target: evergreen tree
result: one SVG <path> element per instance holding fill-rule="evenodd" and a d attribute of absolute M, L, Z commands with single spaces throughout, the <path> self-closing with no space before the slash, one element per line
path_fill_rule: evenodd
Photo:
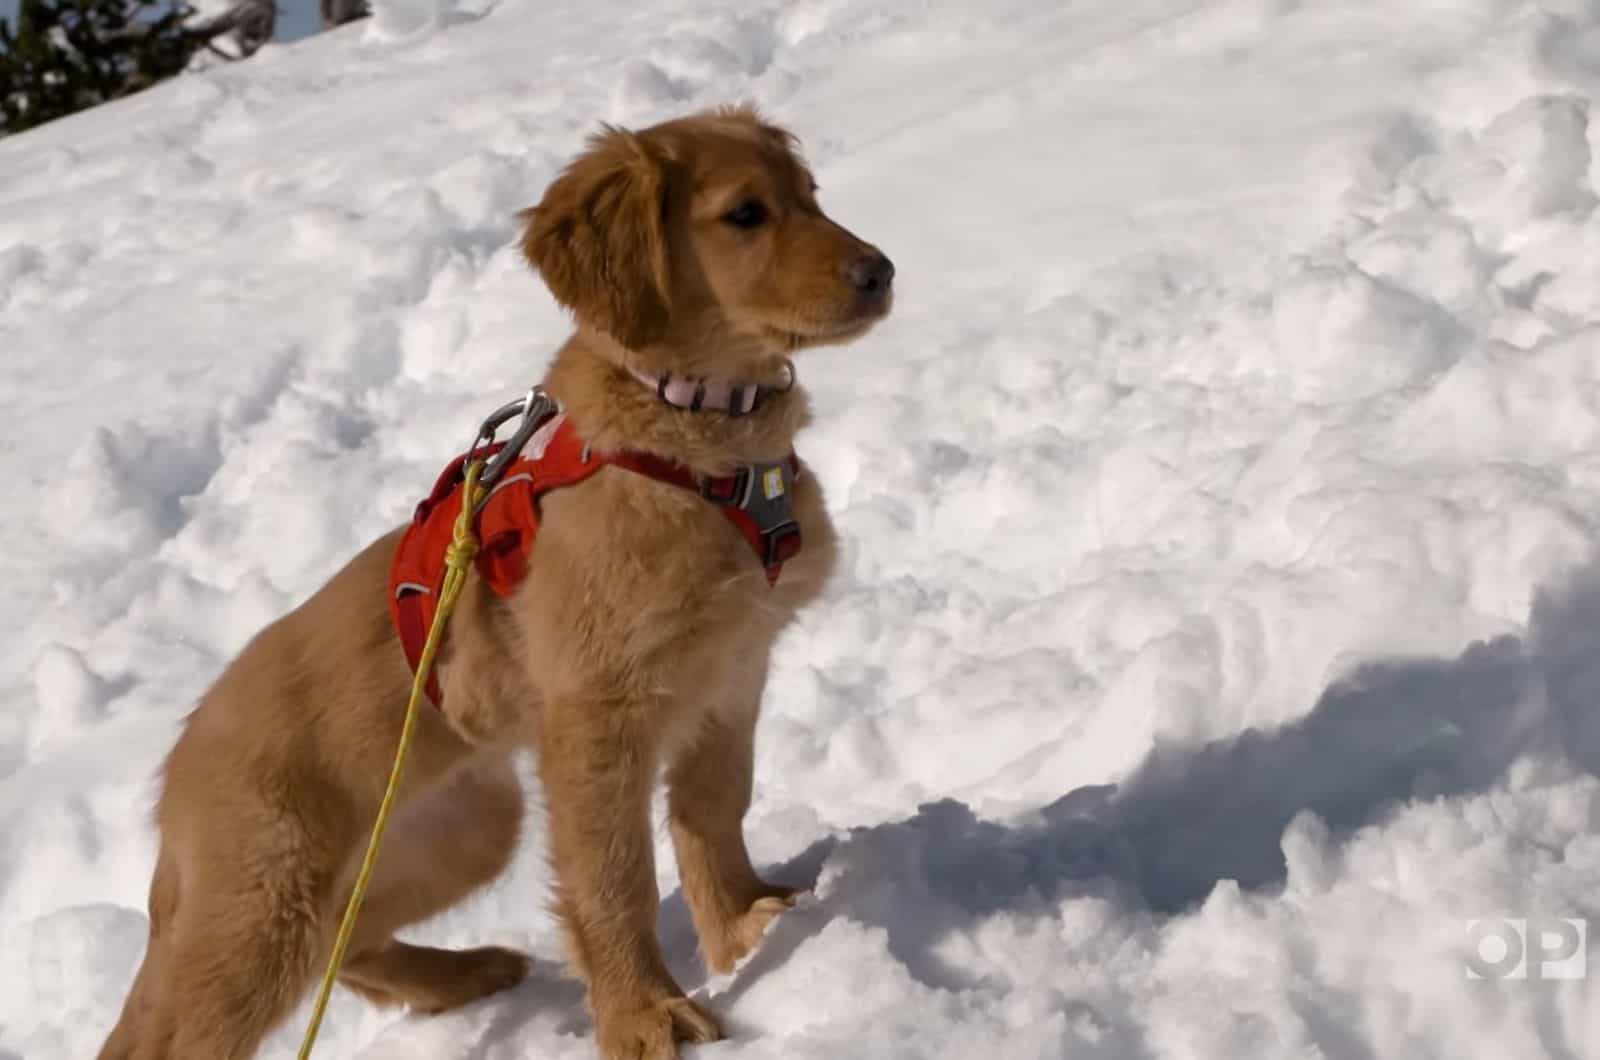
<path fill-rule="evenodd" d="M 250 54 L 271 37 L 276 13 L 271 0 L 244 0 L 221 15 L 198 23 L 191 20 L 194 11 L 179 0 L 21 0 L 15 27 L 0 17 L 0 135 L 24 130 L 65 115 L 127 95 L 183 71 L 196 52 L 223 36 L 232 36 L 239 57 Z"/>

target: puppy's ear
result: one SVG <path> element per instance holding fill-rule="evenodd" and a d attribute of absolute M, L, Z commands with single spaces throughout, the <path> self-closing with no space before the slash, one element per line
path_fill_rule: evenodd
<path fill-rule="evenodd" d="M 639 135 L 607 126 L 549 187 L 540 204 L 518 215 L 526 222 L 522 251 L 558 300 L 582 322 L 609 334 L 626 347 L 636 349 L 661 339 L 668 326 L 670 279 L 664 220 L 667 175 L 663 159 Z"/>

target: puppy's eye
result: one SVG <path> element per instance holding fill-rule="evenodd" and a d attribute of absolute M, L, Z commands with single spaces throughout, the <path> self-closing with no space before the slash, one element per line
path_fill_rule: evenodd
<path fill-rule="evenodd" d="M 763 203 L 756 199 L 746 199 L 722 217 L 723 221 L 740 229 L 752 229 L 761 225 L 768 219 L 768 212 Z"/>

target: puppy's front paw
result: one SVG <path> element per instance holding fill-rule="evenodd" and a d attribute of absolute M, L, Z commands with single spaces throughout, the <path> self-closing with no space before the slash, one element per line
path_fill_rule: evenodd
<path fill-rule="evenodd" d="M 686 997 L 676 997 L 662 1000 L 640 1008 L 619 1010 L 596 1015 L 597 1041 L 602 1060 L 678 1060 L 677 1042 L 705 1043 L 720 1040 L 725 1036 L 717 1019 L 702 1006 Z"/>
<path fill-rule="evenodd" d="M 707 965 L 713 971 L 720 974 L 730 971 L 740 960 L 757 946 L 770 923 L 785 911 L 793 907 L 804 891 L 800 889 L 764 884 L 761 896 L 755 899 L 745 912 L 728 922 L 724 931 L 718 933 L 719 937 L 703 940 L 703 950 Z"/>

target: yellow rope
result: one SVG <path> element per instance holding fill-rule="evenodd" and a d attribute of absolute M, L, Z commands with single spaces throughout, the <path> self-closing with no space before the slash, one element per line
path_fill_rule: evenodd
<path fill-rule="evenodd" d="M 444 629 L 479 546 L 471 524 L 481 491 L 477 480 L 484 464 L 475 460 L 466 468 L 461 507 L 446 554 L 446 570 L 434 617 L 418 662 L 387 789 L 381 802 L 360 870 L 350 896 L 298 1055 L 298 1060 L 307 1060 L 311 1055 L 334 983 L 338 976 L 374 867 L 381 840 L 396 797 L 405 759 L 412 741 L 417 713 Z"/>

